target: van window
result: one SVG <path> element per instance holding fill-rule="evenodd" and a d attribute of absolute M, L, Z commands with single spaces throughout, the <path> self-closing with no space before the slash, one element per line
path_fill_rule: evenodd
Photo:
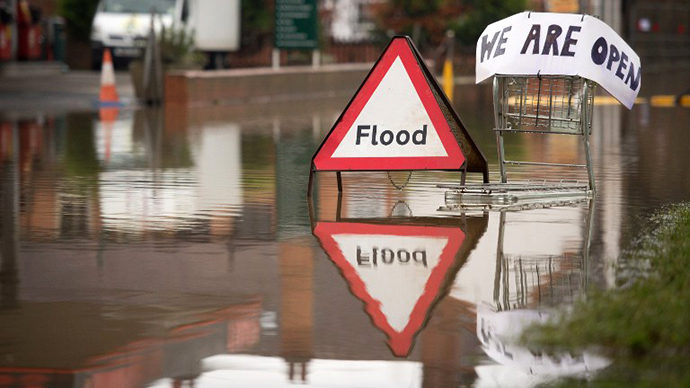
<path fill-rule="evenodd" d="M 173 14 L 176 0 L 104 0 L 103 12 L 114 13 L 140 13 L 149 14 L 153 9 L 160 14 Z"/>

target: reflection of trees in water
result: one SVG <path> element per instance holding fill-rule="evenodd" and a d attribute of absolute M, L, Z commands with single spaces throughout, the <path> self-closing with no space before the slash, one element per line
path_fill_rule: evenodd
<path fill-rule="evenodd" d="M 146 127 L 148 131 L 147 141 L 151 144 L 147 149 L 152 154 L 149 158 L 158 162 L 157 166 L 161 168 L 186 168 L 194 166 L 194 161 L 190 146 L 189 131 L 189 125 L 186 120 L 185 109 L 166 109 L 164 110 L 160 109 L 147 109 L 142 112 L 146 121 Z M 153 152 L 157 149 L 158 155 Z M 178 112 L 180 116 L 176 115 Z"/>
<path fill-rule="evenodd" d="M 101 167 L 97 157 L 93 115 L 89 113 L 75 113 L 66 116 L 64 132 L 64 150 L 62 153 L 62 162 L 65 174 L 70 177 L 76 177 L 75 182 L 82 185 L 94 185 Z"/>
<path fill-rule="evenodd" d="M 314 151 L 318 146 L 312 135 L 312 122 L 310 118 L 302 124 L 301 122 L 293 123 L 288 122 L 287 125 L 299 126 L 297 131 L 291 131 L 286 134 L 281 134 L 280 139 L 276 145 L 276 204 L 279 238 L 308 235 L 310 231 L 307 202 L 303 200 L 308 183 L 309 164 Z"/>
<path fill-rule="evenodd" d="M 94 121 L 93 115 L 89 113 L 75 113 L 66 116 L 63 142 L 65 150 L 61 153 L 65 176 L 54 182 L 58 193 L 58 203 L 60 236 L 62 238 L 83 238 L 94 232 L 94 227 L 98 227 L 100 223 L 98 177 L 102 167 L 97 155 Z"/>

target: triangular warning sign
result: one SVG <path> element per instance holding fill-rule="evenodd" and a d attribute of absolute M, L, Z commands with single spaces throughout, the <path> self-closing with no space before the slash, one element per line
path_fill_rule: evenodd
<path fill-rule="evenodd" d="M 406 356 L 410 351 L 415 336 L 420 331 L 441 291 L 466 235 L 460 228 L 450 227 L 348 223 L 317 223 L 314 233 L 331 259 L 340 269 L 354 295 L 365 303 L 365 310 L 375 325 L 387 335 L 390 348 L 396 356 Z"/>
<path fill-rule="evenodd" d="M 314 171 L 384 170 L 458 170 L 464 168 L 473 172 L 487 172 L 486 160 L 472 140 L 443 93 L 409 39 L 405 37 L 395 37 L 391 41 L 315 154 L 313 160 Z"/>

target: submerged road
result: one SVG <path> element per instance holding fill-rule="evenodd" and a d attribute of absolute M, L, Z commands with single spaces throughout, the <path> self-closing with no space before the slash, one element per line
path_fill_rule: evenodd
<path fill-rule="evenodd" d="M 98 99 L 100 87 L 100 72 L 82 71 L 72 71 L 56 75 L 37 75 L 31 74 L 8 77 L 0 77 L 0 111 L 7 112 L 33 112 L 40 111 L 46 113 L 54 113 L 78 110 L 91 110 L 95 108 Z M 116 72 L 116 87 L 121 100 L 127 103 L 135 101 L 134 90 L 129 73 L 125 72 Z"/>

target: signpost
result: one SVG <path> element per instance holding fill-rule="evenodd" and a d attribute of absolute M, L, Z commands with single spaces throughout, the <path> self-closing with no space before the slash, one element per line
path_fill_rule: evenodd
<path fill-rule="evenodd" d="M 435 170 L 463 171 L 463 179 L 466 172 L 481 172 L 484 176 L 484 181 L 488 183 L 488 169 L 486 159 L 471 138 L 445 95 L 408 37 L 398 36 L 392 39 L 313 157 L 311 169 L 308 196 L 311 196 L 313 174 L 317 171 L 337 171 L 338 187 L 342 192 L 341 171 Z"/>
<path fill-rule="evenodd" d="M 297 50 L 314 49 L 318 48 L 317 0 L 275 0 L 275 42 L 274 46 L 279 49 L 293 49 Z"/>
<path fill-rule="evenodd" d="M 274 37 L 273 68 L 279 68 L 279 50 L 314 50 L 313 57 L 314 67 L 318 66 L 318 17 L 317 0 L 275 0 L 275 24 Z"/>

